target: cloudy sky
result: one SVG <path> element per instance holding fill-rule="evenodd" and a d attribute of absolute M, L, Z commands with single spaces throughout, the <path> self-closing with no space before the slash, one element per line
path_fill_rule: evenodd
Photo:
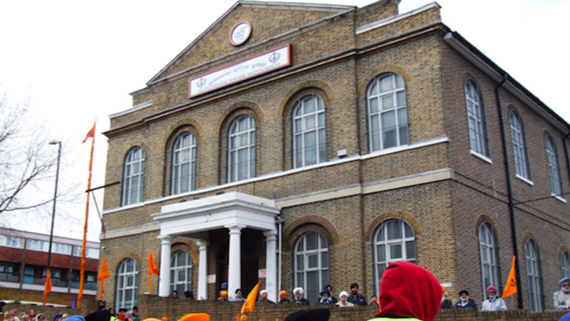
<path fill-rule="evenodd" d="M 109 128 L 109 115 L 127 109 L 132 105 L 129 93 L 144 87 L 145 83 L 234 4 L 234 0 L 214 0 L 210 1 L 180 0 L 150 1 L 146 0 L 96 1 L 29 0 L 25 1 L 0 1 L 0 92 L 6 92 L 12 99 L 21 100 L 28 99 L 31 120 L 45 124 L 53 138 L 63 141 L 65 170 L 60 174 L 63 181 L 84 186 L 87 176 L 89 146 L 80 144 L 94 120 L 98 120 L 95 153 L 95 163 L 92 186 L 101 186 L 104 181 L 104 163 L 106 155 L 106 139 L 101 133 Z M 457 31 L 568 122 L 570 122 L 570 26 L 569 0 L 440 0 L 443 22 L 453 30 Z M 56 222 L 55 234 L 81 238 L 85 199 L 61 207 L 64 222 Z M 30 227 L 28 216 L 13 220 L 14 227 L 34 229 L 39 232 L 49 233 L 50 212 L 45 210 L 34 215 L 38 223 Z M 96 210 L 92 205 L 89 232 L 89 240 L 97 240 L 100 229 Z M 400 14 L 433 2 L 428 0 L 401 0 Z M 308 2 L 356 5 L 360 7 L 374 2 L 367 0 L 325 0 Z M 101 208 L 102 192 L 95 194 Z"/>

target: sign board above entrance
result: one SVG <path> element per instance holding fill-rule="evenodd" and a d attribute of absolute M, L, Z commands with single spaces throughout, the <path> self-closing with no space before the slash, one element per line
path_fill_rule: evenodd
<path fill-rule="evenodd" d="M 254 77 L 282 68 L 292 65 L 292 47 L 290 43 L 286 45 L 251 58 L 223 68 L 216 71 L 198 76 L 189 80 L 189 98 L 193 97 Z"/>

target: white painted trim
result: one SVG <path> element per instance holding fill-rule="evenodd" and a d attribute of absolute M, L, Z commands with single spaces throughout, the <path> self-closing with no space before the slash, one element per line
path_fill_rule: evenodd
<path fill-rule="evenodd" d="M 558 195 L 552 194 L 551 194 L 554 198 L 564 203 L 567 203 L 566 199 L 563 197 Z"/>
<path fill-rule="evenodd" d="M 140 203 L 114 208 L 107 209 L 103 210 L 103 215 L 113 213 L 124 211 L 145 206 L 145 205 L 154 204 L 170 200 L 186 197 L 190 198 L 193 196 L 208 192 L 212 192 L 225 189 L 231 187 L 238 186 L 247 183 L 263 181 L 312 170 L 325 167 L 356 161 L 360 161 L 382 156 L 415 149 L 449 142 L 448 136 L 440 136 L 411 144 L 382 150 L 361 156 L 357 155 L 351 155 L 342 159 L 336 158 L 326 162 L 300 168 L 291 169 L 286 171 L 280 171 L 266 174 L 250 179 L 203 188 L 185 193 L 156 198 L 146 200 Z"/>
<path fill-rule="evenodd" d="M 356 28 L 356 35 L 367 32 L 372 30 L 410 17 L 411 16 L 415 15 L 432 8 L 435 7 L 439 9 L 441 6 L 435 2 L 433 2 L 403 14 L 388 17 Z"/>
<path fill-rule="evenodd" d="M 516 174 L 516 178 L 519 179 L 528 184 L 531 186 L 535 185 L 534 184 L 531 180 L 528 180 L 528 179 L 524 177 L 519 175 L 520 174 Z"/>
<path fill-rule="evenodd" d="M 486 162 L 490 164 L 494 163 L 493 162 L 491 159 L 486 156 L 475 151 L 471 149 L 470 152 L 470 154 L 477 157 Z"/>

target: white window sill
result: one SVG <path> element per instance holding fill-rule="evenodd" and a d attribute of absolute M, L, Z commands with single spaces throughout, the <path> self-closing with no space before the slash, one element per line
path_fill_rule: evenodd
<path fill-rule="evenodd" d="M 486 156 L 479 153 L 473 150 L 470 150 L 471 155 L 475 156 L 488 163 L 491 164 L 493 163 L 491 159 Z"/>
<path fill-rule="evenodd" d="M 535 185 L 534 184 L 533 182 L 524 177 L 517 174 L 516 173 L 516 178 L 519 179 L 528 184 L 531 186 Z"/>

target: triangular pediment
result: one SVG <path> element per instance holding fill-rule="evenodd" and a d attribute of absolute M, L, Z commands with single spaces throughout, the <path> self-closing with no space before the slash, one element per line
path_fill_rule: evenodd
<path fill-rule="evenodd" d="M 147 84 L 151 84 L 208 63 L 216 60 L 251 48 L 269 40 L 279 39 L 289 33 L 326 18 L 347 11 L 354 10 L 355 6 L 273 2 L 251 1 L 238 1 L 219 18 L 215 21 L 197 38 L 191 43 L 157 74 Z M 230 40 L 230 33 L 237 25 L 244 22 L 250 23 L 251 29 L 251 35 L 243 44 L 235 45 Z"/>

